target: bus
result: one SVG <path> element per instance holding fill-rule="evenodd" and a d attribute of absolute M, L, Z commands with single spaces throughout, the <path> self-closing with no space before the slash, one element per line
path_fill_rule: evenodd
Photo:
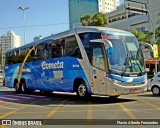
<path fill-rule="evenodd" d="M 56 91 L 63 92 L 76 92 L 79 97 L 85 97 L 93 95 L 109 96 L 111 98 L 116 98 L 123 94 L 139 93 L 147 91 L 147 77 L 144 60 L 140 44 L 132 33 L 126 31 L 105 27 L 94 27 L 90 26 L 88 27 L 80 27 L 56 34 L 25 45 L 18 48 L 11 49 L 5 53 L 5 85 L 10 88 L 15 88 L 16 93 L 23 93 L 32 92 L 38 90 L 48 93 Z"/>

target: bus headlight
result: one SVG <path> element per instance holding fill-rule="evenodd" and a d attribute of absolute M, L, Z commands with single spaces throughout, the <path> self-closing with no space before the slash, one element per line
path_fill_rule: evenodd
<path fill-rule="evenodd" d="M 113 80 L 113 83 L 116 84 L 121 84 L 122 82 L 118 80 Z"/>

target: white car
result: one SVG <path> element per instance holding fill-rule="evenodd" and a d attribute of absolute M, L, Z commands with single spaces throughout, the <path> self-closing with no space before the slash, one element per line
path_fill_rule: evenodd
<path fill-rule="evenodd" d="M 0 70 L 0 83 L 4 82 L 3 81 L 3 72 L 4 71 Z"/>
<path fill-rule="evenodd" d="M 155 95 L 160 95 L 160 72 L 158 72 L 151 80 L 150 84 L 150 88 L 154 96 Z"/>

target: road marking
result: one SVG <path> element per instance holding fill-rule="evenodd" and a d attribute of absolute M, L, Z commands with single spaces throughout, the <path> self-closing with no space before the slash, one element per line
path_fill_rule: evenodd
<path fill-rule="evenodd" d="M 140 97 L 133 95 L 135 96 L 131 95 L 130 96 L 138 100 L 139 101 L 143 102 L 159 110 L 160 110 L 160 107 L 156 105 L 152 104 L 154 103 L 148 102 L 148 101 L 141 98 L 138 98 Z"/>
<path fill-rule="evenodd" d="M 128 110 L 122 103 L 117 103 L 123 111 L 127 113 L 128 116 L 132 119 L 137 119 L 135 115 L 130 111 L 129 112 L 129 108 Z"/>
<path fill-rule="evenodd" d="M 5 109 L 17 109 L 15 108 L 8 107 L 2 106 L 4 107 L 0 106 L 0 108 Z"/>
<path fill-rule="evenodd" d="M 87 119 L 92 119 L 93 117 L 92 102 L 90 100 L 88 103 L 87 115 Z"/>
<path fill-rule="evenodd" d="M 31 103 L 26 105 L 22 105 L 22 106 L 12 111 L 8 112 L 1 116 L 0 115 L 0 119 L 4 119 L 6 117 L 15 113 L 20 110 L 29 106 L 42 100 L 43 99 L 39 99 L 39 100 L 32 102 Z"/>
<path fill-rule="evenodd" d="M 5 96 L 0 96 L 0 99 L 4 100 L 15 101 L 19 99 L 17 99 Z"/>
<path fill-rule="evenodd" d="M 47 96 L 40 96 L 34 95 L 20 94 L 0 94 L 0 103 L 5 102 L 11 102 L 21 100 L 25 100 L 23 99 L 30 100 L 36 98 L 44 98 Z"/>
<path fill-rule="evenodd" d="M 43 98 L 47 96 L 44 96 L 34 95 L 26 94 L 15 94 L 18 95 L 23 96 L 32 97 Z"/>
<path fill-rule="evenodd" d="M 14 95 L 2 95 L 5 96 L 10 96 L 16 98 L 28 99 L 33 99 L 33 97 L 22 96 Z M 17 100 L 18 100 L 19 99 L 17 99 Z"/>
<path fill-rule="evenodd" d="M 9 128 L 9 127 L 2 125 L 0 125 L 0 128 Z"/>
<path fill-rule="evenodd" d="M 2 100 L 0 100 L 0 102 L 5 102 Z"/>
<path fill-rule="evenodd" d="M 88 118 L 87 124 L 90 125 L 92 124 L 92 120 L 90 119 L 93 119 L 93 115 L 92 102 L 90 100 L 88 103 L 87 116 L 87 120 Z"/>
<path fill-rule="evenodd" d="M 62 107 L 67 100 L 66 98 L 65 100 L 64 100 L 59 104 L 60 106 L 55 107 L 53 110 L 49 111 L 45 118 L 44 117 L 43 125 L 46 125 L 44 124 L 48 121 L 46 120 L 51 118 L 51 116 L 52 116 Z M 43 126 L 38 126 L 35 128 L 41 128 Z"/>
<path fill-rule="evenodd" d="M 131 119 L 136 119 L 138 122 L 139 118 L 138 120 L 135 115 L 130 111 L 129 112 L 129 108 L 128 110 L 122 103 L 117 103 L 123 111 L 127 113 L 127 114 L 130 118 Z M 139 128 L 145 128 L 144 125 L 138 125 Z"/>

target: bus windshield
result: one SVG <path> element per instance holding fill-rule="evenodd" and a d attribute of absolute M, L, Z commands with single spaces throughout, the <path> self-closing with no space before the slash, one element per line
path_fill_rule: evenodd
<path fill-rule="evenodd" d="M 116 73 L 114 74 L 129 75 L 139 75 L 137 74 L 143 75 L 141 74 L 145 73 L 145 67 L 144 60 L 140 45 L 136 38 L 135 37 L 123 36 L 111 35 L 107 35 L 108 39 L 113 45 L 113 53 L 108 55 L 109 59 L 111 73 L 112 72 Z"/>

